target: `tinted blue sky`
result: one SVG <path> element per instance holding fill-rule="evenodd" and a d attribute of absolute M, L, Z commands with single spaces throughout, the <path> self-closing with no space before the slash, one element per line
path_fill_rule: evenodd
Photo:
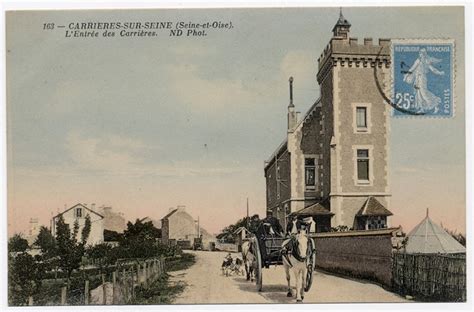
<path fill-rule="evenodd" d="M 30 217 L 38 217 L 47 225 L 50 214 L 78 202 L 111 205 L 129 218 L 148 216 L 159 219 L 173 206 L 184 204 L 212 233 L 245 214 L 245 198 L 250 197 L 251 211 L 263 214 L 265 205 L 263 163 L 285 136 L 289 75 L 294 77 L 296 109 L 304 113 L 320 95 L 316 79 L 317 59 L 328 42 L 339 13 L 337 8 L 285 9 L 69 11 L 13 12 L 7 14 L 7 73 L 9 200 L 9 232 L 24 230 Z M 391 172 L 393 225 L 403 224 L 408 230 L 424 216 L 426 207 L 430 207 L 433 219 L 463 232 L 465 228 L 464 69 L 464 21 L 462 8 L 346 8 L 343 13 L 352 24 L 351 37 L 365 38 L 453 38 L 456 42 L 456 117 L 449 119 L 392 119 L 390 167 Z M 227 31 L 212 31 L 205 37 L 171 38 L 164 31 L 156 38 L 67 39 L 60 30 L 46 31 L 42 29 L 45 22 L 54 22 L 58 25 L 87 21 L 233 21 L 234 29 Z"/>

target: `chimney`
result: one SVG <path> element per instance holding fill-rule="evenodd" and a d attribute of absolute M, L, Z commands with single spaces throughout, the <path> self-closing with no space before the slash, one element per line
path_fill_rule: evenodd
<path fill-rule="evenodd" d="M 95 203 L 92 203 L 91 205 L 91 209 L 94 210 L 95 208 Z"/>
<path fill-rule="evenodd" d="M 293 131 L 296 126 L 297 122 L 297 114 L 295 111 L 295 107 L 293 103 L 293 77 L 289 77 L 289 84 L 290 102 L 288 108 L 287 125 L 287 129 L 289 132 Z"/>

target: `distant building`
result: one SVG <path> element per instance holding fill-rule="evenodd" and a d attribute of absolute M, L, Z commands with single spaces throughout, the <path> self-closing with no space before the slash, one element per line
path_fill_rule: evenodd
<path fill-rule="evenodd" d="M 84 204 L 76 204 L 53 217 L 51 221 L 51 231 L 53 236 L 57 236 L 56 235 L 57 226 L 56 226 L 58 218 L 62 215 L 66 224 L 68 224 L 72 232 L 72 230 L 75 222 L 77 221 L 79 225 L 78 238 L 79 240 L 83 228 L 85 223 L 85 219 L 88 214 L 91 220 L 91 230 L 87 242 L 88 245 L 93 245 L 98 244 L 104 242 L 104 238 L 103 234 L 104 230 L 104 216 L 100 214 L 94 210 L 94 205 L 89 208 Z"/>
<path fill-rule="evenodd" d="M 161 229 L 162 227 L 162 221 L 160 220 L 156 220 L 151 218 L 147 216 L 147 217 L 142 218 L 140 221 L 144 223 L 147 222 L 152 222 L 153 226 L 158 229 Z"/>
<path fill-rule="evenodd" d="M 104 218 L 103 224 L 104 222 L 104 228 L 105 230 L 114 231 L 118 233 L 122 233 L 126 228 L 126 221 L 122 213 L 120 213 L 114 212 L 110 206 L 102 206 L 98 208 L 100 213 Z"/>
<path fill-rule="evenodd" d="M 38 236 L 40 229 L 38 218 L 31 218 L 30 217 L 28 234 L 26 238 L 30 246 L 35 242 Z"/>
<path fill-rule="evenodd" d="M 185 206 L 179 206 L 176 208 L 171 208 L 168 214 L 161 219 L 161 226 L 162 244 L 169 244 L 173 242 L 183 242 L 183 245 L 192 246 L 194 239 L 201 235 L 204 247 L 208 246 L 211 241 L 215 241 L 215 238 L 202 228 L 198 228 L 197 220 L 196 220 L 185 210 Z"/>
<path fill-rule="evenodd" d="M 272 212 L 285 229 L 290 214 L 306 209 L 300 214 L 313 217 L 317 225 L 317 231 L 326 231 L 332 227 L 343 226 L 357 230 L 384 228 L 389 226 L 388 217 L 392 214 L 389 210 L 390 201 L 389 172 L 389 129 L 390 107 L 385 101 L 384 94 L 388 94 L 390 73 L 390 39 L 379 39 L 378 45 L 373 42 L 371 38 L 365 38 L 363 43 L 358 43 L 357 38 L 349 38 L 350 23 L 341 14 L 333 30 L 333 36 L 318 60 L 317 80 L 322 94 L 300 121 L 293 102 L 293 79 L 290 77 L 290 100 L 287 116 L 287 136 L 265 163 L 264 170 L 266 181 L 267 212 Z"/>

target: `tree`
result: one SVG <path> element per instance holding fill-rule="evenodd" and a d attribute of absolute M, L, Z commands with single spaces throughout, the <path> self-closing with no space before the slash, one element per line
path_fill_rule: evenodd
<path fill-rule="evenodd" d="M 457 231 L 453 231 L 446 228 L 441 224 L 441 225 L 445 231 L 449 234 L 455 239 L 462 245 L 465 247 L 466 245 L 466 236 L 461 233 L 457 233 Z"/>
<path fill-rule="evenodd" d="M 256 233 L 258 226 L 261 221 L 258 214 L 256 214 L 251 217 L 245 217 L 239 220 L 235 223 L 227 226 L 222 230 L 220 234 L 217 235 L 217 238 L 222 240 L 227 243 L 235 243 L 234 233 L 238 228 L 243 227 L 247 229 L 250 233 Z"/>
<path fill-rule="evenodd" d="M 117 261 L 118 255 L 117 248 L 104 243 L 101 244 L 98 244 L 93 246 L 89 246 L 86 250 L 87 256 L 94 261 L 94 265 L 98 266 L 101 274 L 105 272 L 106 269 Z"/>
<path fill-rule="evenodd" d="M 81 243 L 85 245 L 90 234 L 91 228 L 91 221 L 90 216 L 88 213 L 85 218 L 85 223 L 81 233 Z"/>
<path fill-rule="evenodd" d="M 11 252 L 24 252 L 28 249 L 29 245 L 27 240 L 24 238 L 23 238 L 21 234 L 15 234 L 14 236 L 9 239 L 8 246 L 8 251 Z"/>
<path fill-rule="evenodd" d="M 162 253 L 165 248 L 160 244 L 159 239 L 161 235 L 161 231 L 155 227 L 151 221 L 143 222 L 138 219 L 134 223 L 128 222 L 127 224 L 127 228 L 119 239 L 119 245 L 122 251 L 124 257 L 131 258 L 143 258 L 152 257 Z"/>
<path fill-rule="evenodd" d="M 62 215 L 60 215 L 56 224 L 56 236 L 57 250 L 59 258 L 59 267 L 67 273 L 67 279 L 69 285 L 71 275 L 74 270 L 79 269 L 81 262 L 85 252 L 85 242 L 87 241 L 89 233 L 83 232 L 84 235 L 79 242 L 77 236 L 79 229 L 78 221 L 74 222 L 72 234 L 68 224 L 65 223 Z"/>
<path fill-rule="evenodd" d="M 48 228 L 44 226 L 41 226 L 39 232 L 39 233 L 34 243 L 35 245 L 39 247 L 42 253 L 44 258 L 50 258 L 56 255 L 57 254 L 56 245 L 56 241 L 54 237 Z"/>
<path fill-rule="evenodd" d="M 37 262 L 35 260 L 30 254 L 25 252 L 19 254 L 14 257 L 9 257 L 8 280 L 9 278 L 9 301 L 11 305 L 26 305 L 29 296 L 31 296 L 39 292 L 41 286 L 41 282 L 44 277 L 45 271 L 44 266 Z"/>

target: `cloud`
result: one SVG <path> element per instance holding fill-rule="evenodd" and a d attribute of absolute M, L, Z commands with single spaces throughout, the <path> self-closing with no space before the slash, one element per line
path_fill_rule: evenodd
<path fill-rule="evenodd" d="M 187 161 L 174 161 L 160 162 L 160 147 L 151 147 L 140 140 L 114 135 L 103 135 L 95 137 L 87 136 L 79 132 L 72 132 L 67 135 L 65 147 L 70 162 L 62 165 L 30 168 L 24 167 L 15 168 L 15 174 L 20 176 L 37 177 L 52 177 L 66 176 L 75 177 L 120 176 L 128 178 L 149 176 L 160 177 L 204 177 L 229 175 L 241 173 L 248 169 L 235 162 L 229 162 L 209 161 L 194 159 Z M 154 149 L 156 159 L 152 162 L 145 158 L 150 149 Z"/>
<path fill-rule="evenodd" d="M 309 84 L 311 85 L 315 84 L 315 77 L 317 68 L 315 66 L 314 53 L 310 51 L 306 50 L 294 50 L 287 53 L 282 60 L 280 64 L 280 72 L 284 79 L 293 76 L 295 79 L 295 88 L 298 82 L 300 86 L 303 85 Z"/>
<path fill-rule="evenodd" d="M 222 79 L 207 79 L 200 76 L 199 67 L 195 65 L 183 64 L 176 64 L 168 66 L 169 77 L 172 82 L 170 88 L 174 97 L 185 104 L 198 109 L 204 109 L 212 112 L 216 110 L 229 109 L 233 108 L 231 104 L 237 104 L 237 107 L 243 107 L 251 105 L 255 102 L 255 94 L 245 87 L 242 80 Z"/>
<path fill-rule="evenodd" d="M 87 170 L 112 171 L 119 171 L 136 166 L 140 161 L 138 155 L 147 147 L 140 141 L 121 137 L 114 135 L 103 135 L 99 137 L 86 137 L 76 132 L 71 132 L 66 139 L 66 149 L 74 165 L 79 169 Z"/>

